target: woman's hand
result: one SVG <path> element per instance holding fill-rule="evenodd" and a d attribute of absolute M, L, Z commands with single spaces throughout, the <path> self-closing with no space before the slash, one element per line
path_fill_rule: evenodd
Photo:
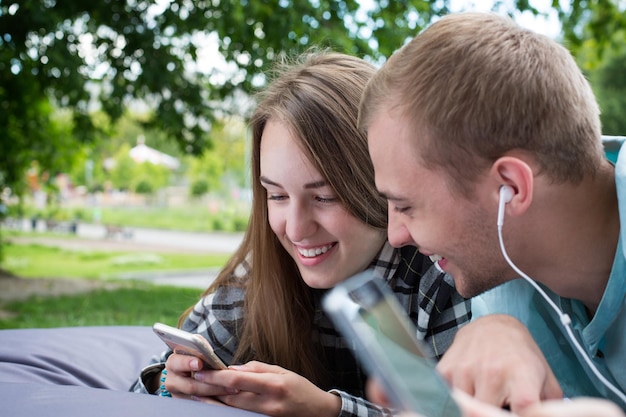
<path fill-rule="evenodd" d="M 166 388 L 174 398 L 197 399 L 201 398 L 206 403 L 223 404 L 211 397 L 237 392 L 226 387 L 217 385 L 211 385 L 197 380 L 193 378 L 194 374 L 202 369 L 203 364 L 201 360 L 193 356 L 173 353 L 169 357 L 166 363 L 167 376 L 164 383 Z"/>
<path fill-rule="evenodd" d="M 196 395 L 201 401 L 205 401 L 206 395 L 201 395 L 206 392 L 215 397 L 225 404 L 247 410 L 272 416 L 294 416 L 304 417 L 311 416 L 316 417 L 325 416 L 334 417 L 339 415 L 341 407 L 341 401 L 340 397 L 322 390 L 302 376 L 278 366 L 253 361 L 244 365 L 232 366 L 228 369 L 219 371 L 205 370 L 194 373 L 195 383 L 201 383 L 206 385 L 206 391 L 193 389 Z M 222 393 L 216 393 L 220 388 Z"/>

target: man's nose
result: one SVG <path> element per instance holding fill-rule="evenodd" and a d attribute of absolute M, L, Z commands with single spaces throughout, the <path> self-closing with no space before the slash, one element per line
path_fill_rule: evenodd
<path fill-rule="evenodd" d="M 408 230 L 405 226 L 403 221 L 399 217 L 401 216 L 394 212 L 391 206 L 388 211 L 388 239 L 390 244 L 394 247 L 399 248 L 408 245 L 415 245 L 415 244 Z"/>

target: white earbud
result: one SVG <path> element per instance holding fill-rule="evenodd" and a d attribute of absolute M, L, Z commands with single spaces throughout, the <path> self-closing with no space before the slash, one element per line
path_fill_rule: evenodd
<path fill-rule="evenodd" d="M 512 198 L 514 194 L 513 188 L 507 185 L 502 185 L 500 188 L 500 198 L 505 201 L 504 202 L 505 204 L 511 201 Z"/>
<path fill-rule="evenodd" d="M 500 227 L 503 225 L 504 217 L 504 209 L 506 204 L 510 202 L 514 194 L 513 190 L 510 186 L 502 185 L 499 190 L 500 194 L 497 222 L 497 226 Z"/>

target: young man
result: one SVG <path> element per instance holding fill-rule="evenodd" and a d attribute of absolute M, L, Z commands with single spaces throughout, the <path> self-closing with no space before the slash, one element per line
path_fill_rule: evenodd
<path fill-rule="evenodd" d="M 417 245 L 422 253 L 440 258 L 438 265 L 453 276 L 459 293 L 469 298 L 484 294 L 475 302 L 476 312 L 503 313 L 479 318 L 460 331 L 438 367 L 453 385 L 484 401 L 518 410 L 542 399 L 585 395 L 609 398 L 625 409 L 626 367 L 626 261 L 619 219 L 626 220 L 626 203 L 619 204 L 626 196 L 626 150 L 614 167 L 604 156 L 598 106 L 590 87 L 568 51 L 554 41 L 515 25 L 510 19 L 482 13 L 464 13 L 443 17 L 393 55 L 369 83 L 360 106 L 360 125 L 368 131 L 369 149 L 375 168 L 376 186 L 389 202 L 389 240 L 394 246 Z M 551 300 L 547 302 L 530 281 L 518 279 L 525 272 Z M 571 320 L 570 331 L 560 322 Z M 501 224 L 502 246 L 497 224 Z"/>

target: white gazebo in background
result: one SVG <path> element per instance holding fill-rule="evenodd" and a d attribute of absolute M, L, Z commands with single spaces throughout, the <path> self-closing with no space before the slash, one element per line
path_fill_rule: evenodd
<path fill-rule="evenodd" d="M 138 144 L 129 151 L 131 158 L 136 162 L 149 162 L 158 165 L 162 165 L 174 170 L 180 167 L 180 163 L 177 158 L 176 158 L 145 145 L 145 137 L 141 135 L 137 139 Z"/>

